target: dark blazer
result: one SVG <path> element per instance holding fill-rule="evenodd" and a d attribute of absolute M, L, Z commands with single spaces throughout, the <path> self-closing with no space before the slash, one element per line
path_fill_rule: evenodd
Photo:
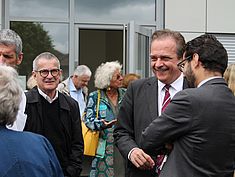
<path fill-rule="evenodd" d="M 62 164 L 67 164 L 65 168 L 62 166 L 63 170 L 70 174 L 72 177 L 76 177 L 80 175 L 81 171 L 81 167 L 83 155 L 83 146 L 84 148 L 81 126 L 81 122 L 78 105 L 76 101 L 70 97 L 59 92 L 58 94 L 59 102 L 59 109 L 60 119 L 57 120 L 61 122 L 63 128 L 64 136 L 66 137 L 62 143 L 66 145 L 68 156 L 63 159 L 59 159 Z M 27 114 L 27 119 L 24 131 L 25 130 L 40 134 L 43 134 L 43 121 L 42 104 L 41 100 L 40 95 L 37 88 L 33 88 L 33 89 L 27 92 L 26 93 L 27 102 L 26 107 L 25 113 Z"/>
<path fill-rule="evenodd" d="M 155 176 L 154 171 L 146 170 L 145 171 L 137 169 L 127 158 L 130 150 L 136 147 L 140 147 L 140 141 L 141 133 L 158 115 L 158 86 L 156 77 L 150 77 L 152 78 L 142 79 L 138 80 L 130 84 L 123 99 L 119 112 L 117 125 L 115 129 L 114 134 L 116 145 L 127 163 L 126 166 L 126 177 L 141 177 L 146 176 L 150 177 Z M 187 87 L 187 83 L 185 82 L 183 87 L 185 88 Z"/>
<path fill-rule="evenodd" d="M 1 163 L 0 164 L 0 176 L 9 177 L 64 177 L 63 173 L 53 148 L 46 138 L 36 134 L 28 132 L 23 132 L 13 131 L 8 129 L 4 126 L 0 126 L 0 159 Z"/>
<path fill-rule="evenodd" d="M 235 98 L 225 82 L 222 78 L 217 78 L 208 81 L 198 88 L 194 89 L 186 89 L 176 94 L 164 112 L 159 118 L 155 119 L 143 133 L 142 135 L 140 144 L 144 151 L 149 152 L 149 153 L 154 151 L 165 143 L 169 141 L 173 142 L 174 147 L 161 171 L 160 177 L 226 177 L 233 177 L 235 150 Z"/>

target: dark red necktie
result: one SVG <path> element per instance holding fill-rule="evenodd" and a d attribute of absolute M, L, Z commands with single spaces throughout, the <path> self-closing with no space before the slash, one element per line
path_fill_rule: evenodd
<path fill-rule="evenodd" d="M 161 112 L 162 110 L 162 113 L 170 102 L 170 100 L 171 100 L 169 91 L 170 85 L 165 85 L 164 87 L 165 91 L 165 95 L 163 100 Z M 160 174 L 161 168 L 162 163 L 165 163 L 163 162 L 165 155 L 158 155 L 157 158 L 156 164 L 157 168 L 157 170 L 156 168 L 158 174 Z"/>
<path fill-rule="evenodd" d="M 164 86 L 165 92 L 165 94 L 164 99 L 162 104 L 162 108 L 161 111 L 163 112 L 167 106 L 170 102 L 170 100 L 171 100 L 169 91 L 170 85 L 166 85 Z"/>

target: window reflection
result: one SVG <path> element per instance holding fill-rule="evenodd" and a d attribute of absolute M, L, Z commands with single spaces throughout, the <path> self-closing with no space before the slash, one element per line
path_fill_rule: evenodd
<path fill-rule="evenodd" d="M 25 17 L 45 17 L 64 18 L 68 18 L 69 6 L 69 0 L 11 0 L 9 1 L 10 7 L 10 16 Z"/>
<path fill-rule="evenodd" d="M 14 30 L 21 36 L 23 43 L 23 49 L 24 57 L 22 62 L 19 66 L 19 71 L 20 75 L 24 75 L 29 77 L 32 71 L 32 62 L 37 55 L 43 52 L 47 51 L 51 52 L 56 55 L 59 59 L 61 63 L 61 67 L 63 70 L 64 77 L 68 76 L 69 61 L 68 46 L 68 25 L 66 24 L 47 23 L 29 22 L 21 22 L 11 21 L 10 28 Z"/>
<path fill-rule="evenodd" d="M 155 0 L 134 0 L 136 1 L 123 0 L 119 1 L 115 0 L 98 0 L 100 1 L 94 0 L 76 0 L 75 3 L 75 12 L 76 18 L 77 20 L 88 21 L 111 21 L 109 20 L 116 21 L 124 21 L 124 22 L 128 21 L 133 20 L 139 23 L 141 22 L 143 23 L 154 22 L 155 20 Z"/>

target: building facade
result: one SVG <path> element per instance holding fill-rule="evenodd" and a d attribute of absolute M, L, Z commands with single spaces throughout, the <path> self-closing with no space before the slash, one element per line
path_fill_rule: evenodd
<path fill-rule="evenodd" d="M 188 40 L 205 33 L 215 34 L 220 41 L 224 44 L 229 54 L 229 63 L 235 62 L 235 23 L 232 22 L 235 12 L 233 8 L 235 1 L 231 0 L 222 1 L 218 0 L 140 0 L 127 1 L 129 0 L 28 0 L 1 0 L 1 28 L 10 28 L 19 33 L 23 40 L 23 44 L 24 60 L 19 69 L 20 74 L 25 82 L 32 70 L 32 61 L 40 52 L 49 51 L 57 55 L 60 60 L 64 75 L 64 78 L 69 76 L 78 64 L 85 64 L 90 67 L 94 74 L 96 67 L 103 62 L 117 60 L 123 64 L 123 73 L 133 72 L 139 74 L 143 77 L 147 77 L 151 75 L 149 53 L 150 36 L 154 30 L 159 29 L 167 28 L 181 32 L 185 37 Z M 90 88 L 93 88 L 93 80 L 91 82 Z"/>

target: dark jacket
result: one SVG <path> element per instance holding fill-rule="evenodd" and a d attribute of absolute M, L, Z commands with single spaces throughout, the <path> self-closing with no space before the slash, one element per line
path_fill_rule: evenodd
<path fill-rule="evenodd" d="M 123 99 L 122 104 L 120 108 L 118 118 L 117 125 L 114 132 L 114 137 L 118 148 L 120 152 L 126 160 L 127 163 L 126 174 L 127 177 L 141 177 L 145 176 L 152 177 L 156 176 L 155 170 L 141 170 L 135 167 L 128 159 L 128 154 L 130 150 L 136 147 L 140 147 L 140 139 L 142 131 L 158 116 L 158 84 L 156 77 L 150 77 L 152 78 L 141 79 L 134 82 L 130 84 Z M 186 80 L 184 81 L 183 89 L 188 87 Z M 157 158 L 152 156 L 153 159 Z"/>
<path fill-rule="evenodd" d="M 174 146 L 160 174 L 160 177 L 232 177 L 234 169 L 235 147 L 235 97 L 222 78 L 217 78 L 208 81 L 199 87 L 194 89 L 187 89 L 177 93 L 173 98 L 171 102 L 160 117 L 156 118 L 142 134 L 140 144 L 145 152 L 150 153 L 170 140 Z"/>
<path fill-rule="evenodd" d="M 83 147 L 84 147 L 82 134 L 80 114 L 79 113 L 79 108 L 77 102 L 72 98 L 61 93 L 58 93 L 59 105 L 59 112 L 60 116 L 57 120 L 61 122 L 63 129 L 60 131 L 63 131 L 65 137 L 64 142 L 59 142 L 66 145 L 67 157 L 62 157 L 64 158 L 59 160 L 64 162 L 62 163 L 67 165 L 64 169 L 62 165 L 62 167 L 65 174 L 72 177 L 76 177 L 80 176 L 81 171 L 81 167 L 83 155 Z M 27 114 L 27 119 L 24 131 L 25 130 L 44 135 L 43 134 L 43 124 L 42 101 L 39 99 L 45 99 L 40 96 L 37 88 L 33 88 L 33 89 L 27 92 L 26 93 L 27 102 L 26 107 L 25 113 Z"/>

